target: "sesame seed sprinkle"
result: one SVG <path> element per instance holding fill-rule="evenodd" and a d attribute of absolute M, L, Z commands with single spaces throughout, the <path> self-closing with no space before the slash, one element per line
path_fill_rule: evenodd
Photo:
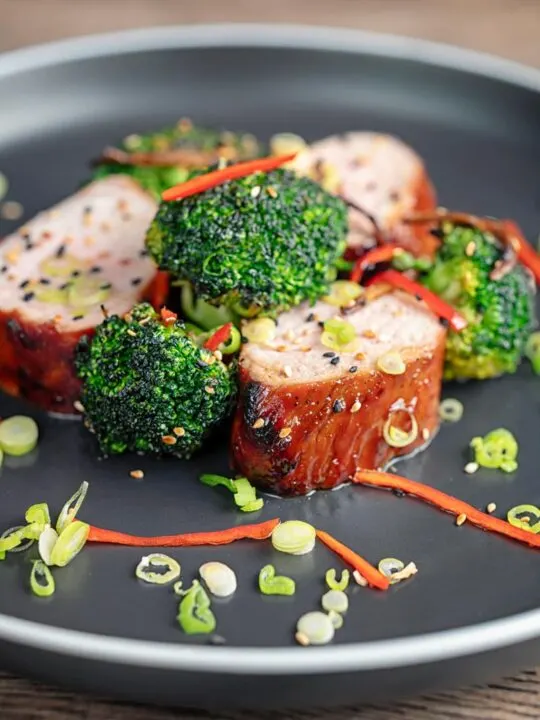
<path fill-rule="evenodd" d="M 139 469 L 130 471 L 130 476 L 135 479 L 143 479 L 144 477 L 144 473 L 142 470 Z"/>
<path fill-rule="evenodd" d="M 356 366 L 350 366 L 349 368 L 349 372 L 352 373 L 356 373 L 358 369 L 358 367 Z"/>
<path fill-rule="evenodd" d="M 479 468 L 479 464 L 475 462 L 470 462 L 466 464 L 464 468 L 464 472 L 467 474 L 473 474 L 477 472 Z"/>
<path fill-rule="evenodd" d="M 315 319 L 315 315 L 314 313 L 310 313 L 306 318 L 306 322 L 313 322 Z"/>
<path fill-rule="evenodd" d="M 467 516 L 465 513 L 461 513 L 461 514 L 457 516 L 456 521 L 456 525 L 459 526 L 463 525 L 466 521 L 467 520 Z"/>
<path fill-rule="evenodd" d="M 178 437 L 183 437 L 185 434 L 185 430 L 183 427 L 179 426 L 173 429 L 173 433 Z"/>
<path fill-rule="evenodd" d="M 492 514 L 494 512 L 495 512 L 497 506 L 496 505 L 494 502 L 491 502 L 487 505 L 486 510 L 489 514 Z"/>
<path fill-rule="evenodd" d="M 34 292 L 29 292 L 25 294 L 24 294 L 22 299 L 23 299 L 24 302 L 29 302 L 34 298 L 35 294 Z"/>
<path fill-rule="evenodd" d="M 83 404 L 78 400 L 76 400 L 73 404 L 74 409 L 82 413 L 85 411 Z"/>
<path fill-rule="evenodd" d="M 133 286 L 137 286 L 141 284 L 142 282 L 142 278 L 140 277 L 136 277 L 131 280 L 131 285 Z"/>
<path fill-rule="evenodd" d="M 351 407 L 350 410 L 351 413 L 355 413 L 359 411 L 361 409 L 361 405 L 360 401 L 356 400 Z"/>
<path fill-rule="evenodd" d="M 99 266 L 94 266 L 89 269 L 90 274 L 97 274 L 101 272 L 102 270 L 103 269 Z"/>
<path fill-rule="evenodd" d="M 253 429 L 259 429 L 263 427 L 265 423 L 263 418 L 260 418 L 256 419 L 252 426 Z"/>
<path fill-rule="evenodd" d="M 178 442 L 177 441 L 176 437 L 170 435 L 166 435 L 162 437 L 162 442 L 167 445 L 174 445 Z"/>
<path fill-rule="evenodd" d="M 344 400 L 342 399 L 338 399 L 336 400 L 335 400 L 332 407 L 332 411 L 335 413 L 339 413 L 345 410 L 346 408 L 346 404 Z"/>
<path fill-rule="evenodd" d="M 289 437 L 292 431 L 293 430 L 289 427 L 285 427 L 281 429 L 279 433 L 279 437 L 282 439 Z"/>
<path fill-rule="evenodd" d="M 215 394 L 215 390 L 214 387 L 210 386 L 205 386 L 205 391 L 209 394 Z"/>
<path fill-rule="evenodd" d="M 322 356 L 325 358 L 332 358 L 336 356 L 336 353 L 332 351 L 324 352 Z"/>
<path fill-rule="evenodd" d="M 285 365 L 283 369 L 283 374 L 287 377 L 291 377 L 293 373 L 292 369 L 289 365 Z"/>
<path fill-rule="evenodd" d="M 22 289 L 26 288 L 30 283 L 30 279 L 29 281 L 28 279 L 23 281 L 19 284 L 19 288 Z"/>
<path fill-rule="evenodd" d="M 83 320 L 84 316 L 83 314 L 80 314 L 72 316 L 72 320 L 75 321 Z"/>
<path fill-rule="evenodd" d="M 335 366 L 340 362 L 340 358 L 339 356 L 335 356 L 330 360 L 330 364 Z"/>
<path fill-rule="evenodd" d="M 256 198 L 260 195 L 261 189 L 261 187 L 259 186 L 255 186 L 251 189 L 250 193 L 252 198 Z"/>
<path fill-rule="evenodd" d="M 59 246 L 55 254 L 57 258 L 62 258 L 64 255 L 66 251 L 66 246 L 67 245 L 63 244 Z"/>

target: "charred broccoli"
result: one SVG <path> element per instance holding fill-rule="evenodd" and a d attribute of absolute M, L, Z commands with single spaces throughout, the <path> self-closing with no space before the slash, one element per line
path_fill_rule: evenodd
<path fill-rule="evenodd" d="M 445 379 L 484 379 L 515 372 L 523 355 L 526 342 L 534 323 L 533 289 L 525 270 L 519 265 L 503 268 L 507 260 L 504 247 L 493 235 L 470 226 L 443 223 L 441 230 L 441 244 L 432 267 L 420 276 L 421 282 L 456 308 L 468 320 L 468 326 L 461 332 L 448 331 L 445 361 Z"/>
<path fill-rule="evenodd" d="M 105 455 L 132 451 L 188 457 L 199 448 L 210 431 L 228 415 L 235 393 L 235 374 L 209 351 L 201 348 L 187 334 L 184 326 L 171 314 L 163 319 L 146 303 L 135 307 L 127 317 L 110 316 L 98 327 L 92 340 L 82 339 L 77 350 L 76 367 L 83 384 L 81 397 L 87 425 L 95 435 Z"/>
<path fill-rule="evenodd" d="M 176 126 L 145 135 L 131 135 L 124 139 L 118 148 L 109 148 L 104 151 L 92 178 L 97 179 L 113 174 L 128 174 L 159 200 L 163 191 L 187 179 L 192 169 L 205 167 L 218 161 L 220 157 L 236 161 L 245 160 L 259 156 L 264 151 L 255 137 L 249 134 L 238 134 L 193 126 L 189 120 L 183 119 Z"/>
<path fill-rule="evenodd" d="M 336 276 L 336 264 L 345 249 L 347 226 L 347 208 L 342 200 L 326 192 L 311 179 L 298 177 L 289 170 L 279 169 L 266 174 L 258 173 L 220 185 L 205 192 L 178 201 L 162 203 L 147 235 L 147 247 L 158 265 L 180 279 L 189 281 L 193 287 L 196 297 L 215 305 L 221 305 L 241 315 L 275 314 L 305 300 L 314 301 L 326 292 L 329 284 Z"/>

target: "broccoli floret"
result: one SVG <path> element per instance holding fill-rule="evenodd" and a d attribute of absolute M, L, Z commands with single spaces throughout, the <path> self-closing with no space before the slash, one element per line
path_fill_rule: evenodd
<path fill-rule="evenodd" d="M 158 265 L 180 279 L 191 282 L 197 297 L 216 305 L 223 305 L 240 314 L 255 315 L 262 310 L 267 314 L 275 314 L 305 300 L 314 302 L 327 291 L 329 283 L 336 277 L 336 264 L 345 249 L 347 226 L 347 208 L 342 200 L 326 192 L 311 179 L 298 177 L 289 170 L 279 169 L 266 174 L 259 173 L 219 185 L 207 191 L 179 201 L 162 203 L 147 235 L 147 246 Z"/>
<path fill-rule="evenodd" d="M 196 345 L 179 321 L 166 325 L 148 303 L 136 306 L 127 317 L 110 316 L 98 327 L 93 340 L 83 339 L 79 344 L 75 365 L 83 384 L 81 400 L 85 410 L 86 424 L 95 434 L 101 449 L 106 455 L 132 451 L 188 457 L 199 448 L 208 433 L 229 414 L 236 390 L 234 373 L 210 352 Z"/>
<path fill-rule="evenodd" d="M 193 126 L 190 121 L 182 120 L 176 126 L 144 135 L 130 135 L 121 142 L 116 150 L 133 156 L 135 164 L 107 161 L 107 153 L 93 173 L 93 179 L 99 179 L 114 174 L 128 174 L 159 201 L 163 191 L 186 180 L 194 167 L 204 167 L 217 161 L 219 156 L 236 161 L 250 159 L 261 155 L 265 150 L 253 135 L 245 133 L 236 134 L 228 131 L 220 131 Z M 163 157 L 169 153 L 175 164 L 159 164 L 159 159 Z M 135 162 L 138 153 L 147 155 L 145 161 Z M 148 154 L 158 153 L 152 163 Z"/>
<path fill-rule="evenodd" d="M 442 227 L 441 245 L 431 269 L 420 277 L 423 284 L 454 306 L 468 320 L 468 326 L 461 332 L 449 331 L 447 340 L 444 375 L 446 379 L 464 379 L 469 378 L 484 379 L 515 372 L 523 355 L 527 339 L 534 324 L 534 292 L 525 270 L 518 264 L 496 280 L 490 276 L 505 260 L 504 249 L 499 241 L 490 234 L 471 227 L 446 223 Z"/>

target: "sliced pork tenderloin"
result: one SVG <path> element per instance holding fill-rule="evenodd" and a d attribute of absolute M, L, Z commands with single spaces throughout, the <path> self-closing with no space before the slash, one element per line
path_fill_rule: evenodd
<path fill-rule="evenodd" d="M 0 244 L 0 387 L 10 394 L 23 396 L 50 411 L 72 413 L 81 386 L 74 372 L 72 360 L 77 340 L 84 334 L 90 334 L 103 319 L 103 312 L 123 314 L 144 297 L 161 303 L 164 299 L 157 297 L 156 268 L 144 249 L 145 233 L 157 209 L 155 201 L 128 177 L 118 175 L 94 182 L 48 211 L 41 213 Z"/>
<path fill-rule="evenodd" d="M 385 291 L 343 317 L 354 327 L 357 336 L 345 351 L 334 352 L 322 343 L 322 323 L 339 314 L 338 308 L 323 301 L 312 307 L 300 306 L 280 316 L 273 337 L 263 343 L 249 342 L 243 346 L 240 358 L 240 395 L 232 433 L 232 458 L 235 469 L 263 488 L 281 494 L 304 494 L 316 489 L 331 488 L 350 479 L 357 468 L 382 468 L 396 456 L 407 454 L 428 442 L 438 427 L 438 412 L 446 332 L 434 315 L 419 300 L 399 292 Z M 412 429 L 416 424 L 419 432 L 403 447 L 395 447 Z M 380 368 L 392 369 L 396 359 L 404 366 L 400 374 L 392 374 Z"/>
<path fill-rule="evenodd" d="M 402 245 L 406 249 L 418 255 L 431 255 L 436 247 L 436 240 L 429 231 L 429 225 L 421 224 L 409 225 L 402 223 L 404 216 L 416 211 L 432 210 L 436 208 L 436 196 L 422 159 L 414 150 L 396 137 L 368 132 L 352 132 L 341 136 L 331 136 L 315 143 L 299 153 L 294 163 L 295 169 L 316 179 L 329 191 L 338 193 L 345 199 L 357 204 L 373 216 L 383 234 Z M 361 212 L 352 208 L 349 212 L 350 229 L 348 239 L 349 257 L 359 253 L 375 244 L 374 224 Z"/>

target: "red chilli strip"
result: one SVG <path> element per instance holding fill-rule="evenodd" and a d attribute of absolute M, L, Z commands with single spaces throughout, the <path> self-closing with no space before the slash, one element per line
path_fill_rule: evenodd
<path fill-rule="evenodd" d="M 169 291 L 169 274 L 164 271 L 158 271 L 153 279 L 148 292 L 148 297 L 153 307 L 159 312 L 160 308 L 166 303 Z"/>
<path fill-rule="evenodd" d="M 468 522 L 482 529 L 508 537 L 535 548 L 540 548 L 540 536 L 516 527 L 505 521 L 483 512 L 465 502 L 432 487 L 410 479 L 389 473 L 371 470 L 358 470 L 353 478 L 354 483 L 370 486 L 398 490 L 427 502 L 444 511 L 456 516 L 465 515 Z"/>
<path fill-rule="evenodd" d="M 270 537 L 275 527 L 280 524 L 280 520 L 276 518 L 262 523 L 247 525 L 241 525 L 224 530 L 149 537 L 142 537 L 91 526 L 87 542 L 102 543 L 139 547 L 195 547 L 209 545 L 225 545 L 242 539 L 264 540 Z"/>
<path fill-rule="evenodd" d="M 367 284 L 368 286 L 377 283 L 381 283 L 385 282 L 391 285 L 423 300 L 432 311 L 441 318 L 447 321 L 452 329 L 457 332 L 462 331 L 468 324 L 466 319 L 451 306 L 439 297 L 420 284 L 412 280 L 405 275 L 395 270 L 386 270 L 373 277 Z"/>
<path fill-rule="evenodd" d="M 396 250 L 400 250 L 399 246 L 395 245 L 383 245 L 367 251 L 362 257 L 357 259 L 349 277 L 352 282 L 360 283 L 364 272 L 368 266 L 377 264 L 383 262 L 390 262 L 393 258 Z"/>
<path fill-rule="evenodd" d="M 160 312 L 161 321 L 162 321 L 164 325 L 171 325 L 175 323 L 178 318 L 177 314 L 167 309 L 167 308 L 163 307 Z"/>
<path fill-rule="evenodd" d="M 167 202 L 182 199 L 200 193 L 229 181 L 242 178 L 257 172 L 268 172 L 278 168 L 284 164 L 290 162 L 296 157 L 296 152 L 286 155 L 267 157 L 236 164 L 201 175 L 168 189 L 162 193 L 162 199 Z"/>
<path fill-rule="evenodd" d="M 210 336 L 204 344 L 203 347 L 208 350 L 212 352 L 216 351 L 219 347 L 222 344 L 230 339 L 232 330 L 232 321 L 219 328 L 214 334 Z"/>
<path fill-rule="evenodd" d="M 389 579 L 362 557 L 336 539 L 325 531 L 317 530 L 316 534 L 319 540 L 335 553 L 346 563 L 359 572 L 365 579 L 369 585 L 381 590 L 387 590 L 390 584 Z"/>

